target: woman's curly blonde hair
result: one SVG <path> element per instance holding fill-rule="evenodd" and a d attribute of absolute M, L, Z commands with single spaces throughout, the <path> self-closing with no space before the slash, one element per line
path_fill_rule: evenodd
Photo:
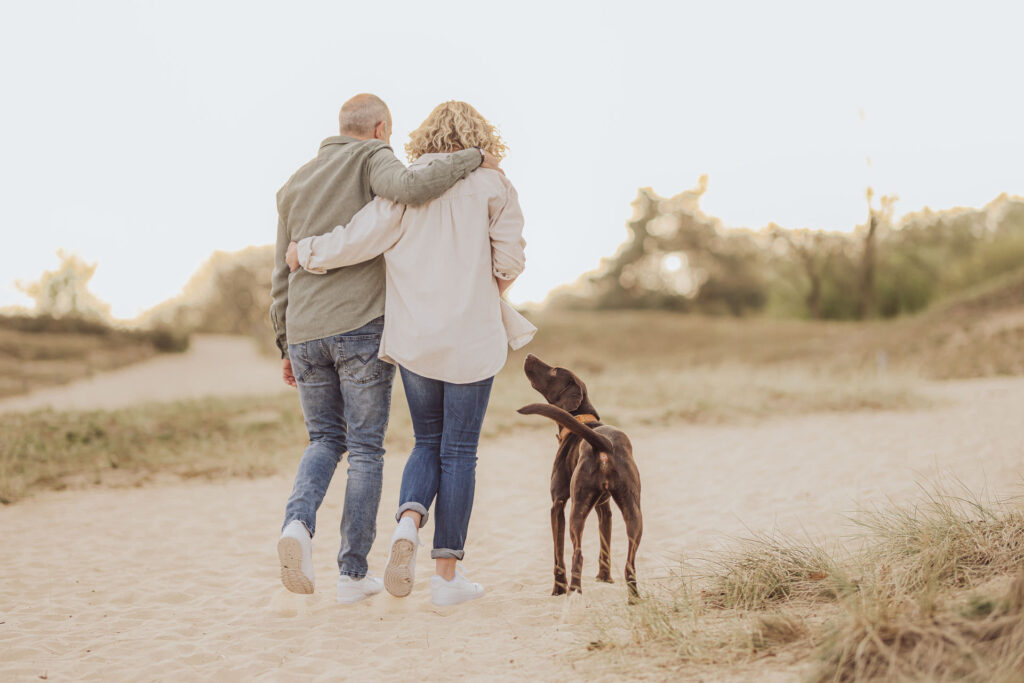
<path fill-rule="evenodd" d="M 437 105 L 420 127 L 411 133 L 410 140 L 404 147 L 410 162 L 427 153 L 444 153 L 453 152 L 476 146 L 491 154 L 500 160 L 506 155 L 508 148 L 495 127 L 468 103 L 454 100 Z"/>

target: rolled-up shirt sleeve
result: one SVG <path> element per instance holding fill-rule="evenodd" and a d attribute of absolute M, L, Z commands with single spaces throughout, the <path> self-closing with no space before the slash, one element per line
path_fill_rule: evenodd
<path fill-rule="evenodd" d="M 462 150 L 433 160 L 425 166 L 415 171 L 406 168 L 397 158 L 389 147 L 383 147 L 369 158 L 369 174 L 371 189 L 375 195 L 411 206 L 418 206 L 438 197 L 460 180 L 481 165 L 481 155 L 477 149 Z"/>
<path fill-rule="evenodd" d="M 356 264 L 373 258 L 387 251 L 400 240 L 403 232 L 402 223 L 405 206 L 383 198 L 378 197 L 361 209 L 348 224 L 335 227 L 330 233 L 306 238 L 298 242 L 299 264 L 310 273 L 322 274 L 331 269 Z"/>
<path fill-rule="evenodd" d="M 508 184 L 504 195 L 493 197 L 489 200 L 491 252 L 492 256 L 492 268 L 494 276 L 504 280 L 513 280 L 521 274 L 525 267 L 525 249 L 526 243 L 522 235 L 524 220 L 516 191 L 512 185 Z"/>

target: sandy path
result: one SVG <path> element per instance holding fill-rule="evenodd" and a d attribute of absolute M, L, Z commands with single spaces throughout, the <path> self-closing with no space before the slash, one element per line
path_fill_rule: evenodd
<path fill-rule="evenodd" d="M 53 680 L 435 680 L 449 675 L 468 680 L 594 680 L 596 664 L 581 645 L 588 620 L 608 605 L 624 601 L 624 586 L 596 585 L 596 529 L 593 518 L 586 532 L 584 596 L 571 601 L 548 596 L 551 581 L 547 486 L 554 430 L 543 428 L 483 444 L 466 564 L 471 576 L 490 589 L 486 598 L 457 608 L 439 609 L 430 606 L 425 561 L 412 596 L 401 601 L 383 594 L 364 604 L 341 608 L 333 602 L 337 524 L 345 478 L 338 476 L 321 511 L 316 547 L 317 593 L 309 598 L 289 594 L 278 585 L 275 542 L 290 481 L 287 477 L 45 494 L 1 510 L 0 680 Z M 737 426 L 685 426 L 632 433 L 644 484 L 645 534 L 639 557 L 640 581 L 661 575 L 682 554 L 692 554 L 721 542 L 722 535 L 774 528 L 815 534 L 849 531 L 843 516 L 860 503 L 917 496 L 914 482 L 936 471 L 957 475 L 969 487 L 1001 493 L 1018 491 L 1024 458 L 1024 379 L 955 382 L 936 387 L 944 402 L 925 412 L 810 416 Z M 381 573 L 404 454 L 389 455 L 373 568 Z M 623 529 L 616 512 L 612 558 L 618 578 L 623 560 Z M 732 673 L 742 681 L 758 675 L 750 671 Z M 670 679 L 664 671 L 647 677 Z"/>
<path fill-rule="evenodd" d="M 113 409 L 146 402 L 160 402 L 211 396 L 233 396 L 276 392 L 286 389 L 280 378 L 280 362 L 259 354 L 252 340 L 244 337 L 213 335 L 194 335 L 189 350 L 180 354 L 166 354 L 140 363 L 61 386 L 47 388 L 25 395 L 0 400 L 0 412 L 25 411 L 48 407 L 61 410 Z"/>

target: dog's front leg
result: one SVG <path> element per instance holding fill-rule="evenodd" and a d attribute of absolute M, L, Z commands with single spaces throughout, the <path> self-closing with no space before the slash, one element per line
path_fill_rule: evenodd
<path fill-rule="evenodd" d="M 555 498 L 551 508 L 551 519 L 554 548 L 554 587 L 552 595 L 560 595 L 566 593 L 568 588 L 564 558 L 565 516 L 565 507 L 567 502 L 566 498 Z"/>

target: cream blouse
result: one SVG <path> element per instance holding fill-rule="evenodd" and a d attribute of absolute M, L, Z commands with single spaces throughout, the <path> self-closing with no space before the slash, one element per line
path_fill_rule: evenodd
<path fill-rule="evenodd" d="M 456 383 L 468 383 L 494 376 L 505 364 L 509 343 L 516 349 L 529 341 L 536 329 L 501 298 L 494 278 L 515 279 L 526 266 L 522 233 L 524 222 L 516 191 L 501 172 L 480 168 L 429 203 L 411 208 L 379 197 L 360 210 L 346 226 L 338 226 L 328 234 L 303 239 L 298 243 L 299 263 L 312 274 L 361 262 L 383 253 L 387 267 L 385 321 L 379 354 L 380 359 L 400 365 L 424 377 Z M 426 154 L 410 166 L 414 170 L 443 155 Z"/>

